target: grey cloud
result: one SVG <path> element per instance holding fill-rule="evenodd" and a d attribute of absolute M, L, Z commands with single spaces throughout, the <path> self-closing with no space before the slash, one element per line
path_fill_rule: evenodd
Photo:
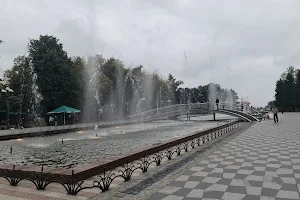
<path fill-rule="evenodd" d="M 9 68 L 12 64 L 13 58 L 20 54 L 24 54 L 29 38 L 36 38 L 41 34 L 48 34 L 57 36 L 64 45 L 70 56 L 84 56 L 96 53 L 102 54 L 107 57 L 114 56 L 123 60 L 126 65 L 137 64 L 142 64 L 151 71 L 159 68 L 159 72 L 165 75 L 172 73 L 176 78 L 184 81 L 186 86 L 196 86 L 214 81 L 226 87 L 234 89 L 244 96 L 248 96 L 250 101 L 255 105 L 264 105 L 274 97 L 275 82 L 288 65 L 300 66 L 298 41 L 300 18 L 300 2 L 296 0 L 282 1 L 276 0 L 272 1 L 262 0 L 243 1 L 237 0 L 219 1 L 201 0 L 128 0 L 124 1 L 110 0 L 66 0 L 62 1 L 54 0 L 2 0 L 0 10 L 0 22 L 1 28 L 0 39 L 5 41 L 0 47 L 0 68 Z M 188 59 L 184 59 L 184 50 Z"/>

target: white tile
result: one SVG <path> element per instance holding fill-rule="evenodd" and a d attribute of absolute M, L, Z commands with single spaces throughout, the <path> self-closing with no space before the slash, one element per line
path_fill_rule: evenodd
<path fill-rule="evenodd" d="M 277 170 L 276 173 L 280 175 L 281 174 L 293 174 L 293 170 L 291 169 L 289 169 L 281 168 Z"/>
<path fill-rule="evenodd" d="M 241 167 L 237 165 L 230 165 L 224 168 L 227 169 L 239 169 Z"/>
<path fill-rule="evenodd" d="M 278 198 L 294 199 L 299 199 L 299 195 L 298 192 L 292 191 L 279 190 L 279 191 L 276 196 Z"/>
<path fill-rule="evenodd" d="M 200 183 L 197 181 L 187 181 L 184 186 L 184 188 L 194 188 Z"/>
<path fill-rule="evenodd" d="M 266 167 L 260 167 L 254 166 L 254 169 L 257 171 L 265 171 L 266 169 Z"/>
<path fill-rule="evenodd" d="M 174 195 L 170 195 L 166 197 L 161 200 L 181 200 L 185 197 L 176 196 Z"/>
<path fill-rule="evenodd" d="M 292 165 L 293 169 L 298 169 L 299 170 L 300 169 L 300 165 Z"/>
<path fill-rule="evenodd" d="M 167 186 L 166 186 L 158 192 L 166 194 L 171 194 L 181 189 L 181 187 Z"/>
<path fill-rule="evenodd" d="M 268 162 L 264 160 L 257 160 L 252 163 L 262 164 L 266 164 Z"/>
<path fill-rule="evenodd" d="M 201 172 L 197 172 L 192 175 L 192 176 L 196 176 L 205 177 L 210 173 L 208 172 L 203 172 L 199 171 Z"/>
<path fill-rule="evenodd" d="M 285 177 L 281 177 L 281 179 L 284 183 L 289 184 L 296 184 L 296 182 L 295 178 Z"/>
<path fill-rule="evenodd" d="M 210 172 L 213 173 L 223 173 L 223 168 L 215 168 Z"/>
<path fill-rule="evenodd" d="M 223 161 L 219 164 L 226 165 L 231 165 L 235 162 Z"/>
<path fill-rule="evenodd" d="M 208 160 L 204 160 L 200 162 L 198 163 L 200 164 L 208 164 L 210 162 Z"/>
<path fill-rule="evenodd" d="M 213 185 L 209 187 L 204 191 L 220 191 L 225 192 L 228 186 L 227 185 L 217 184 L 213 184 Z"/>
<path fill-rule="evenodd" d="M 215 158 L 212 160 L 210 161 L 217 162 L 222 162 L 224 160 L 219 158 Z"/>
<path fill-rule="evenodd" d="M 279 177 L 277 173 L 276 172 L 272 172 L 266 171 L 265 174 L 265 176 L 270 177 Z"/>
<path fill-rule="evenodd" d="M 235 193 L 225 192 L 223 196 L 222 195 L 222 200 L 241 200 L 247 195 L 243 194 Z"/>
<path fill-rule="evenodd" d="M 214 168 L 218 166 L 218 164 L 209 164 L 208 163 L 207 168 Z"/>
<path fill-rule="evenodd" d="M 236 173 L 223 173 L 223 178 L 232 179 L 234 178 L 235 174 Z"/>
<path fill-rule="evenodd" d="M 252 163 L 246 162 L 245 162 L 240 166 L 243 167 L 252 167 L 253 166 Z"/>
<path fill-rule="evenodd" d="M 203 167 L 193 167 L 188 170 L 193 171 L 201 171 L 206 168 Z"/>
<path fill-rule="evenodd" d="M 224 159 L 227 160 L 232 160 L 236 158 L 233 156 L 228 156 Z"/>
<path fill-rule="evenodd" d="M 206 177 L 201 181 L 203 182 L 210 183 L 214 183 L 218 182 L 221 178 L 211 177 Z"/>
<path fill-rule="evenodd" d="M 279 169 L 280 168 L 282 164 L 272 164 L 268 163 L 267 166 L 268 167 L 272 168 L 276 168 Z"/>
<path fill-rule="evenodd" d="M 244 186 L 244 181 L 242 180 L 237 179 L 233 179 L 230 184 L 230 186 Z"/>
<path fill-rule="evenodd" d="M 246 187 L 247 193 L 249 195 L 261 195 L 261 192 L 262 188 L 260 187 Z"/>
<path fill-rule="evenodd" d="M 183 175 L 179 176 L 179 177 L 174 180 L 176 181 L 187 181 L 189 177 L 188 175 Z"/>
<path fill-rule="evenodd" d="M 248 160 L 256 160 L 260 157 L 247 157 Z"/>
<path fill-rule="evenodd" d="M 281 187 L 282 186 L 276 183 L 270 182 L 264 182 L 263 185 L 264 188 L 274 189 L 279 190 Z"/>
<path fill-rule="evenodd" d="M 253 173 L 255 171 L 253 170 L 243 170 L 239 169 L 237 173 L 238 174 L 242 174 L 249 175 Z"/>
<path fill-rule="evenodd" d="M 249 175 L 246 179 L 246 180 L 259 181 L 263 181 L 263 176 L 261 176 Z"/>
<path fill-rule="evenodd" d="M 186 196 L 188 197 L 197 198 L 201 198 L 203 196 L 204 190 L 198 189 L 194 189 Z"/>

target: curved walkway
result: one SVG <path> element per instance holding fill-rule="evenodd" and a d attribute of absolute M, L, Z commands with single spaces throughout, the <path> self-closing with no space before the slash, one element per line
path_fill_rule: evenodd
<path fill-rule="evenodd" d="M 300 113 L 286 113 L 279 116 L 280 124 L 276 124 L 271 120 L 256 124 L 235 138 L 219 148 L 203 160 L 197 163 L 178 175 L 175 179 L 169 181 L 167 185 L 162 185 L 160 190 L 149 197 L 149 200 L 183 200 L 206 199 L 241 200 L 254 200 L 259 199 L 263 200 L 284 199 L 299 199 L 300 181 L 300 126 L 299 122 L 300 118 Z"/>

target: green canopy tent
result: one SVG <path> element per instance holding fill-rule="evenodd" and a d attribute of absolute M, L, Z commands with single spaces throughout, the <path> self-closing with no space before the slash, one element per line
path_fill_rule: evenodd
<path fill-rule="evenodd" d="M 63 112 L 64 118 L 64 126 L 65 124 L 65 114 L 68 113 L 77 113 L 81 112 L 80 110 L 73 108 L 72 108 L 64 105 L 60 107 L 55 109 L 55 110 L 49 112 L 46 114 L 62 114 Z"/>

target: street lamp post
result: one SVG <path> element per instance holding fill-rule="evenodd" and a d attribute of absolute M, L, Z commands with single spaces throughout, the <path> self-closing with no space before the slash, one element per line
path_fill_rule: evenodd
<path fill-rule="evenodd" d="M 9 107 L 8 96 L 5 94 L 9 93 L 13 93 L 14 92 L 11 88 L 7 87 L 6 88 L 1 90 L 1 91 L 3 94 L 3 96 L 4 94 L 6 99 L 7 113 L 7 124 L 9 121 Z"/>

